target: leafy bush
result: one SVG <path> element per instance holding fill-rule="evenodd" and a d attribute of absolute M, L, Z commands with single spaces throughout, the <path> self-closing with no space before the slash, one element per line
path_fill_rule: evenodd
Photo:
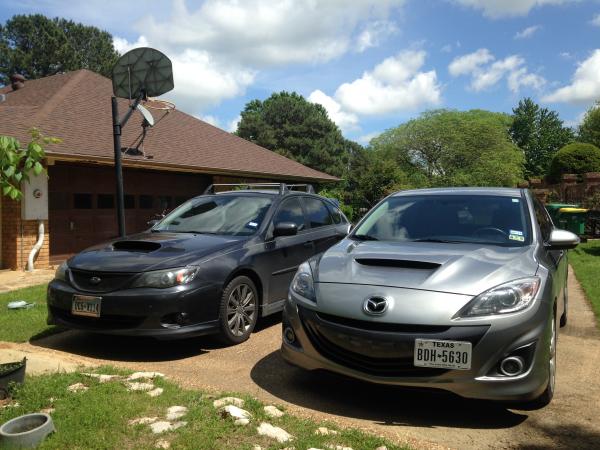
<path fill-rule="evenodd" d="M 549 174 L 550 179 L 555 182 L 559 182 L 563 174 L 583 174 L 589 172 L 600 172 L 600 149 L 591 144 L 577 142 L 565 146 L 558 151 L 554 157 L 551 164 Z"/>

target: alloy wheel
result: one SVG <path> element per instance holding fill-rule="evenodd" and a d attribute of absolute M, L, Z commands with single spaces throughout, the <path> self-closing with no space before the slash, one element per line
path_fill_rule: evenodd
<path fill-rule="evenodd" d="M 552 320 L 551 331 L 550 347 L 549 370 L 549 382 L 548 386 L 550 391 L 554 392 L 555 387 L 556 371 L 556 363 L 557 345 L 557 341 L 556 322 L 554 316 Z"/>
<path fill-rule="evenodd" d="M 240 284 L 233 289 L 229 296 L 227 304 L 227 320 L 229 329 L 234 336 L 239 337 L 244 335 L 250 328 L 254 322 L 254 317 L 256 313 L 256 299 L 252 288 L 246 284 Z"/>

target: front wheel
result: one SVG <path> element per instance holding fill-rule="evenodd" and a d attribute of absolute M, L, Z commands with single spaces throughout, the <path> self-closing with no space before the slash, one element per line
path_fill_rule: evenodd
<path fill-rule="evenodd" d="M 551 333 L 549 353 L 548 368 L 549 377 L 548 378 L 548 384 L 545 390 L 540 396 L 528 403 L 528 406 L 532 409 L 539 409 L 545 407 L 552 401 L 555 390 L 556 372 L 557 350 L 557 336 L 556 317 L 553 315 L 551 327 Z"/>
<path fill-rule="evenodd" d="M 241 343 L 247 340 L 252 332 L 256 324 L 258 315 L 258 295 L 256 287 L 250 278 L 244 276 L 240 276 L 233 279 L 225 288 L 222 295 L 220 306 L 219 322 L 220 328 L 220 337 L 223 342 L 228 345 L 233 345 Z"/>

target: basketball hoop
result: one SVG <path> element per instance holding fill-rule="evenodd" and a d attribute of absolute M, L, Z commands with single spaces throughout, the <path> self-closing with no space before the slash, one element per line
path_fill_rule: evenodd
<path fill-rule="evenodd" d="M 154 98 L 148 98 L 146 101 L 142 100 L 143 106 L 149 109 L 164 111 L 171 111 L 175 109 L 175 103 L 165 100 Z"/>

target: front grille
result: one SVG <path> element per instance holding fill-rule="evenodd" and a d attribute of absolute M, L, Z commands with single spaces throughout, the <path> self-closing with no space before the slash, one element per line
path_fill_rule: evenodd
<path fill-rule="evenodd" d="M 98 272 L 87 271 L 75 269 L 70 269 L 70 279 L 73 286 L 82 291 L 98 293 L 114 291 L 125 287 L 135 274 L 133 273 L 120 273 Z M 99 279 L 100 281 L 95 280 L 95 278 Z"/>
<path fill-rule="evenodd" d="M 126 329 L 135 328 L 142 324 L 144 319 L 139 317 L 135 317 L 115 315 L 103 315 L 99 318 L 80 316 L 74 315 L 69 311 L 54 307 L 49 307 L 51 315 L 57 319 L 71 325 L 85 327 L 85 328 L 102 330 L 117 329 Z"/>
<path fill-rule="evenodd" d="M 332 361 L 355 370 L 371 375 L 383 377 L 428 377 L 441 375 L 448 370 L 442 369 L 415 367 L 413 363 L 414 355 L 414 342 L 415 338 L 457 340 L 469 341 L 475 346 L 483 336 L 489 327 L 485 326 L 446 327 L 378 323 L 344 318 L 318 313 L 299 307 L 300 316 L 305 330 L 312 344 L 318 352 Z"/>

